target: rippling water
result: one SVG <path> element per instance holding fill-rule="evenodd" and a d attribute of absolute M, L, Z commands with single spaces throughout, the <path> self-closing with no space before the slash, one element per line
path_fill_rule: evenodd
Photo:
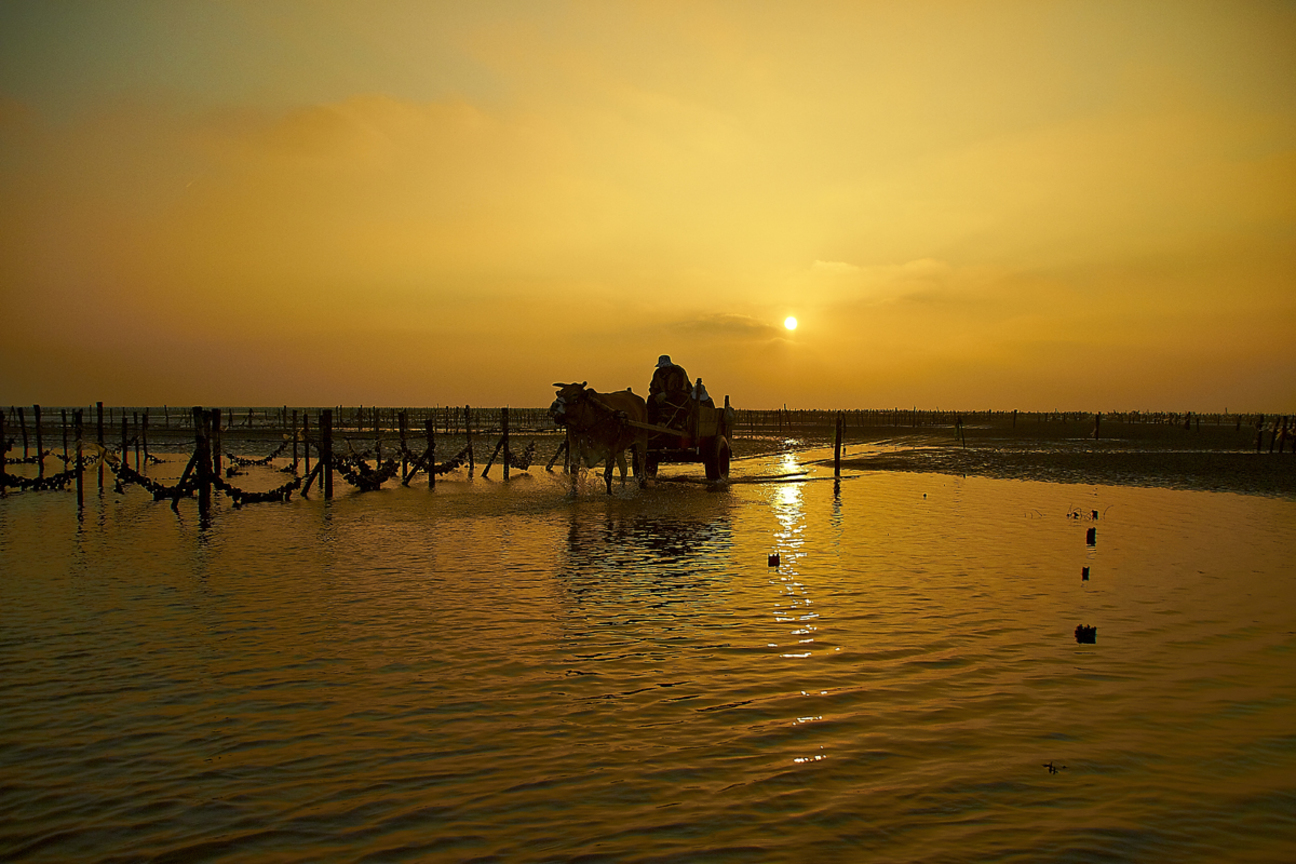
<path fill-rule="evenodd" d="M 605 497 L 591 479 L 572 497 L 562 476 L 535 469 L 506 483 L 484 479 L 220 511 L 205 525 L 186 501 L 178 515 L 141 492 L 90 494 L 80 521 L 69 493 L 19 493 L 0 503 L 0 859 L 31 861 L 516 861 L 1287 861 L 1296 847 L 1296 555 L 1296 502 L 1242 495 L 889 473 L 736 483 L 725 489 L 671 482 Z M 739 478 L 792 473 L 820 452 L 734 463 Z M 1096 644 L 1076 644 L 1076 625 L 1097 626 Z"/>

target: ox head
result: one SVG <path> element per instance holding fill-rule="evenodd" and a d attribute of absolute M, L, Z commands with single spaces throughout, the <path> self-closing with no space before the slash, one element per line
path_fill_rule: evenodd
<path fill-rule="evenodd" d="M 549 408 L 549 414 L 556 424 L 565 425 L 568 419 L 568 409 L 581 400 L 585 392 L 586 382 L 568 384 L 553 383 L 558 390 L 556 398 Z"/>

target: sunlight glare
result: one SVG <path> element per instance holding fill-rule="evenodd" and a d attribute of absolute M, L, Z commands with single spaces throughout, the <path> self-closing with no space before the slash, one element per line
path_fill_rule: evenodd
<path fill-rule="evenodd" d="M 798 323 L 796 318 L 790 316 L 785 319 L 784 324 L 785 328 L 791 331 L 796 329 Z"/>

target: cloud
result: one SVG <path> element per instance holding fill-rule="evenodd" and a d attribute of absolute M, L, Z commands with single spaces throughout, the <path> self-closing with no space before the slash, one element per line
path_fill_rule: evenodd
<path fill-rule="evenodd" d="M 708 315 L 679 322 L 674 327 L 678 330 L 691 336 L 712 337 L 744 341 L 763 341 L 778 337 L 783 333 L 782 328 L 751 316 L 721 313 Z"/>

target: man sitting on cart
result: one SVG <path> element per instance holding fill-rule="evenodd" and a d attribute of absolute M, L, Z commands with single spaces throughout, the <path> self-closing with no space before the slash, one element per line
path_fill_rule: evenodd
<path fill-rule="evenodd" d="M 648 410 L 649 423 L 681 429 L 688 415 L 689 402 L 691 398 L 689 377 L 684 368 L 673 363 L 669 355 L 662 354 L 659 358 L 649 387 Z"/>

